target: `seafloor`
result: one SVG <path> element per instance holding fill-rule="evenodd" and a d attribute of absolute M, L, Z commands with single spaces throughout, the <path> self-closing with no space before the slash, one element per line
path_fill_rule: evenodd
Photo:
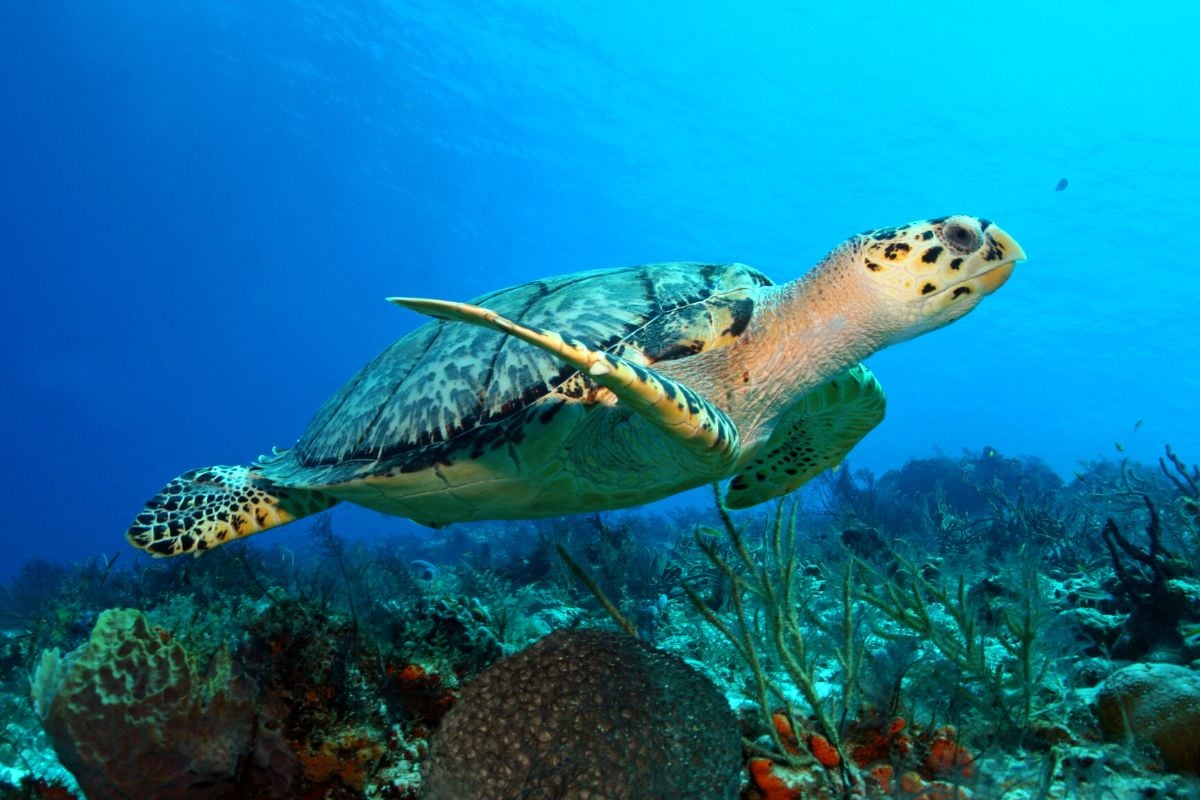
<path fill-rule="evenodd" d="M 1168 450 L 1159 464 L 1087 462 L 1066 482 L 1035 458 L 1011 458 L 985 448 L 956 457 L 925 458 L 880 476 L 846 467 L 817 479 L 792 501 L 730 516 L 716 506 L 663 516 L 625 512 L 448 530 L 430 540 L 342 538 L 327 517 L 316 518 L 305 549 L 236 543 L 197 559 L 144 562 L 27 563 L 0 595 L 0 797 L 43 798 L 614 798 L 1200 798 L 1200 566 L 1200 470 Z M 516 659 L 510 657 L 555 630 L 565 630 Z"/>

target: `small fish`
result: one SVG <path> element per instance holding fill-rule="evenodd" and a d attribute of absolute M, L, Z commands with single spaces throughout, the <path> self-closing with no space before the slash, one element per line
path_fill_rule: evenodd
<path fill-rule="evenodd" d="M 1115 447 L 1118 452 L 1124 452 L 1125 450 L 1124 446 L 1118 441 L 1114 443 Z"/>
<path fill-rule="evenodd" d="M 417 559 L 410 562 L 409 566 L 413 574 L 418 580 L 429 581 L 439 576 L 440 572 L 439 568 L 434 564 L 428 561 L 420 559 Z"/>
<path fill-rule="evenodd" d="M 1133 427 L 1133 431 L 1136 433 L 1141 427 L 1143 423 L 1143 420 L 1138 419 Z"/>
<path fill-rule="evenodd" d="M 1110 593 L 1098 587 L 1086 586 L 1081 586 L 1073 591 L 1077 599 L 1095 602 L 1107 600 L 1111 597 Z"/>
<path fill-rule="evenodd" d="M 1186 645 L 1193 647 L 1200 643 L 1200 625 L 1192 624 L 1183 624 L 1179 626 L 1179 631 Z"/>
<path fill-rule="evenodd" d="M 1067 188 L 1068 184 L 1068 179 L 1064 177 L 1059 180 L 1056 186 L 1055 191 L 1059 192 L 1063 191 Z"/>

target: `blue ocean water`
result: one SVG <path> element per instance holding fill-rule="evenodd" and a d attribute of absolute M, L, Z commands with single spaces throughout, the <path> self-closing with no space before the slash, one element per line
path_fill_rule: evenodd
<path fill-rule="evenodd" d="M 1187 3 L 759 3 L 297 2 L 81 3 L 10 0 L 0 6 L 0 261 L 4 266 L 4 427 L 0 575 L 32 557 L 70 558 L 127 550 L 122 534 L 143 501 L 176 474 L 201 465 L 242 462 L 295 440 L 319 404 L 377 352 L 421 320 L 382 301 L 394 293 L 465 299 L 494 288 L 571 270 L 666 260 L 744 261 L 783 281 L 799 274 L 850 233 L 950 212 L 986 215 L 1014 234 L 1030 255 L 1008 285 L 962 322 L 869 360 L 889 394 L 889 418 L 851 455 L 853 464 L 883 471 L 913 457 L 990 445 L 1007 454 L 1037 454 L 1066 476 L 1080 459 L 1127 456 L 1152 463 L 1169 441 L 1189 463 L 1199 459 L 1195 234 L 1200 180 L 1200 93 L 1193 40 L 1200 12 Z M 339 509 L 362 532 L 403 523 Z"/>

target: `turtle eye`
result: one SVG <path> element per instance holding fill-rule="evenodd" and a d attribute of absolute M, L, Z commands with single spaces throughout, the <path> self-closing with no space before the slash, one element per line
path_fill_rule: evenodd
<path fill-rule="evenodd" d="M 981 245 L 980 235 L 974 228 L 957 222 L 951 222 L 942 229 L 942 239 L 954 250 L 961 253 L 971 253 Z"/>

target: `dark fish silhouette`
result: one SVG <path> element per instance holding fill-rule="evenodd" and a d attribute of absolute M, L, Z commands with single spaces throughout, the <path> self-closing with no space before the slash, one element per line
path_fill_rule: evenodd
<path fill-rule="evenodd" d="M 1068 184 L 1068 179 L 1064 177 L 1065 178 L 1061 178 L 1056 186 L 1055 191 L 1063 191 L 1067 188 Z"/>

